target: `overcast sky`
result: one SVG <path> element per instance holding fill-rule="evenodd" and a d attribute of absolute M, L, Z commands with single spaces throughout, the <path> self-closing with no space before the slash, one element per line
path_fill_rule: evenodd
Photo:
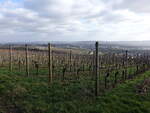
<path fill-rule="evenodd" d="M 12 42 L 21 41 L 78 41 L 83 40 L 81 41 L 90 40 L 114 41 L 137 40 L 150 40 L 150 0 L 0 0 L 0 42 L 7 42 L 14 41 Z"/>

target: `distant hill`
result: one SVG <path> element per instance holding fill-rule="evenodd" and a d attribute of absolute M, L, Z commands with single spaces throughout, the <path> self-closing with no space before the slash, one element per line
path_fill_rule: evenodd
<path fill-rule="evenodd" d="M 103 49 L 142 49 L 146 50 L 146 49 L 150 50 L 150 41 L 99 41 L 100 48 Z M 61 48 L 75 48 L 88 49 L 93 50 L 95 47 L 95 41 L 70 41 L 72 42 L 68 41 L 69 42 L 65 41 L 52 41 L 50 42 L 53 46 Z M 34 45 L 46 46 L 48 42 L 49 41 L 38 41 L 36 42 L 26 42 L 27 44 Z M 16 45 L 22 45 L 26 43 L 24 42 L 16 42 L 14 43 L 10 43 Z M 2 44 L 0 45 L 11 44 L 9 43 L 4 43 L 6 44 Z"/>
<path fill-rule="evenodd" d="M 101 48 L 109 48 L 124 49 L 150 49 L 150 41 L 99 41 L 99 44 Z M 95 41 L 80 41 L 76 42 L 61 42 L 63 43 L 59 42 L 60 43 L 56 42 L 52 42 L 52 44 L 56 45 L 54 46 L 65 47 L 76 47 L 80 48 L 93 49 L 95 46 Z"/>

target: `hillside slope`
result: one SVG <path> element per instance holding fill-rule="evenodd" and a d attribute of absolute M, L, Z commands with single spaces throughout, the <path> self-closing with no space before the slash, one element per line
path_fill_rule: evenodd
<path fill-rule="evenodd" d="M 143 86 L 144 82 L 144 76 L 146 81 L 150 80 L 149 79 L 150 75 L 150 71 L 149 71 L 139 76 L 133 80 L 126 81 L 126 83 L 120 85 L 111 91 L 109 91 L 103 95 L 96 98 L 90 95 L 84 96 L 82 96 L 82 91 L 83 93 L 82 87 L 77 83 L 70 84 L 65 86 L 59 83 L 54 83 L 53 87 L 47 85 L 46 80 L 35 78 L 30 78 L 11 75 L 7 75 L 7 71 L 3 72 L 1 72 L 0 77 L 0 113 L 150 113 L 150 91 L 149 89 L 150 87 L 148 82 Z M 145 86 L 147 90 L 142 91 Z"/>

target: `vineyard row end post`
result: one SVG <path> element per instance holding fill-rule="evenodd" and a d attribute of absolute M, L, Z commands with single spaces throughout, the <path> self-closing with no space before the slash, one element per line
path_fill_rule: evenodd
<path fill-rule="evenodd" d="M 95 96 L 98 96 L 99 92 L 99 51 L 98 53 L 99 49 L 99 45 L 98 47 L 99 43 L 97 41 L 95 44 L 95 50 L 96 48 L 95 55 Z"/>
<path fill-rule="evenodd" d="M 26 51 L 26 75 L 29 76 L 29 62 L 28 49 L 28 45 L 27 44 L 25 45 Z"/>
<path fill-rule="evenodd" d="M 9 69 L 11 73 L 12 71 L 12 47 L 13 46 L 9 45 L 9 59 L 10 57 L 9 62 Z"/>
<path fill-rule="evenodd" d="M 48 43 L 48 64 L 49 74 L 48 79 L 49 77 L 49 83 L 52 83 L 52 68 L 53 70 L 52 65 L 52 54 L 51 45 L 52 44 Z"/>

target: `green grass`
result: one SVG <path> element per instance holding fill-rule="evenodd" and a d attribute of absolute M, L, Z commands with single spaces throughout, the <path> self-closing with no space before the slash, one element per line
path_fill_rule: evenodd
<path fill-rule="evenodd" d="M 70 82 L 66 81 L 65 82 L 55 81 L 52 85 L 48 85 L 46 78 L 32 77 L 29 78 L 21 75 L 21 73 L 17 72 L 9 73 L 8 69 L 2 69 L 1 67 L 0 72 L 0 113 L 56 113 L 150 113 L 150 93 L 143 95 L 137 94 L 136 89 L 137 84 L 141 83 L 146 76 L 146 78 L 150 77 L 150 71 L 147 72 L 138 76 L 133 80 L 129 80 L 124 83 L 119 85 L 115 88 L 102 94 L 98 97 L 94 97 L 93 81 L 86 79 L 86 80 L 82 78 L 77 81 L 75 80 Z"/>

